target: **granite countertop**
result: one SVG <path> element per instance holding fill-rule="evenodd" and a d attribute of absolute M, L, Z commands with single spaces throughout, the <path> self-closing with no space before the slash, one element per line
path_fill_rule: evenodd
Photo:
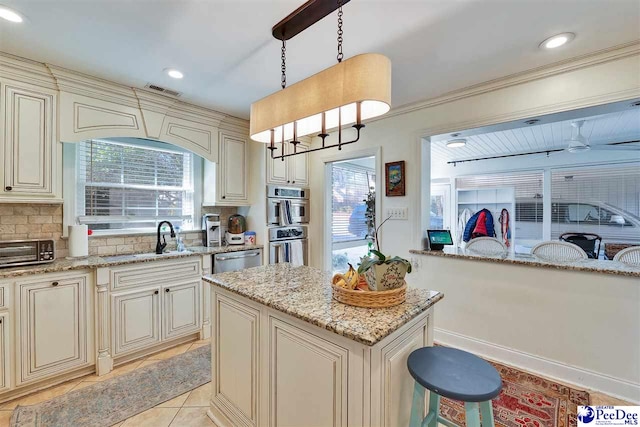
<path fill-rule="evenodd" d="M 366 345 L 372 346 L 438 302 L 444 295 L 439 292 L 408 287 L 406 302 L 395 307 L 371 309 L 345 305 L 332 299 L 331 273 L 307 266 L 293 266 L 287 263 L 279 263 L 237 271 L 204 276 L 204 280 L 214 285 L 315 325 Z"/>
<path fill-rule="evenodd" d="M 565 270 L 584 271 L 633 277 L 640 277 L 640 267 L 636 267 L 619 262 L 610 260 L 600 260 L 590 259 L 573 262 L 551 262 L 538 259 L 531 255 L 519 254 L 510 253 L 503 257 L 499 256 L 483 256 L 465 252 L 464 248 L 450 247 L 445 247 L 444 251 L 410 250 L 411 254 L 420 254 L 432 256 L 458 258 L 481 261 L 503 263 L 557 269 Z"/>
<path fill-rule="evenodd" d="M 17 277 L 37 274 L 84 269 L 91 269 L 138 263 L 148 262 L 197 256 L 209 254 L 213 254 L 255 249 L 262 249 L 263 245 L 231 245 L 219 247 L 207 247 L 201 246 L 191 247 L 187 247 L 185 252 L 174 252 L 157 255 L 151 253 L 119 255 L 113 256 L 91 256 L 79 259 L 74 259 L 60 258 L 51 263 L 5 268 L 0 268 L 0 279 L 4 278 Z"/>

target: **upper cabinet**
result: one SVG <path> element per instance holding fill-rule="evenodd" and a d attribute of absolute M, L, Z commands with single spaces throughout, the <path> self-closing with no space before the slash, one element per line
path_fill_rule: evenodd
<path fill-rule="evenodd" d="M 268 155 L 266 156 L 267 184 L 289 185 L 302 186 L 308 186 L 309 182 L 309 174 L 308 176 L 309 165 L 308 154 L 295 155 L 297 156 L 286 157 L 284 160 L 280 159 L 273 159 Z M 300 143 L 297 148 L 298 152 L 308 151 L 310 145 Z"/>
<path fill-rule="evenodd" d="M 218 164 L 205 161 L 203 189 L 203 206 L 248 206 L 247 175 L 247 136 L 239 133 L 222 131 L 219 134 L 219 160 Z"/>
<path fill-rule="evenodd" d="M 56 116 L 57 93 L 53 90 L 5 80 L 0 82 L 0 116 L 3 131 L 0 136 L 0 164 L 4 167 L 1 176 L 0 201 L 51 202 L 61 198 L 61 169 L 57 163 L 61 158 L 61 145 L 57 143 Z"/>

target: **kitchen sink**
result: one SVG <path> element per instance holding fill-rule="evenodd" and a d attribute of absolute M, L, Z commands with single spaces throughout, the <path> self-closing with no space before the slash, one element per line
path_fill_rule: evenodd
<path fill-rule="evenodd" d="M 152 253 L 148 253 L 134 254 L 133 257 L 140 258 L 149 258 L 164 257 L 174 255 L 184 255 L 193 254 L 193 252 L 187 250 L 183 251 L 179 251 L 175 250 L 173 251 L 168 251 L 161 254 Z"/>

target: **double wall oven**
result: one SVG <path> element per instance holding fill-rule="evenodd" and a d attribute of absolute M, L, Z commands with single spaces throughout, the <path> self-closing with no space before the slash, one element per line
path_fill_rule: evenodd
<path fill-rule="evenodd" d="M 267 221 L 269 228 L 268 236 L 269 240 L 269 263 L 290 262 L 308 265 L 308 250 L 307 227 L 309 220 L 309 189 L 296 187 L 282 187 L 274 185 L 267 185 Z"/>

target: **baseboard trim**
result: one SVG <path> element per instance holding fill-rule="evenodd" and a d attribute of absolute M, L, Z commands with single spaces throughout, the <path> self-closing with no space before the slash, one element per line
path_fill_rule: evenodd
<path fill-rule="evenodd" d="M 434 328 L 434 340 L 444 345 L 459 348 L 489 359 L 493 360 L 566 383 L 572 384 L 579 388 L 584 388 L 600 392 L 628 401 L 640 404 L 640 384 L 590 371 L 492 343 L 441 329 Z"/>

